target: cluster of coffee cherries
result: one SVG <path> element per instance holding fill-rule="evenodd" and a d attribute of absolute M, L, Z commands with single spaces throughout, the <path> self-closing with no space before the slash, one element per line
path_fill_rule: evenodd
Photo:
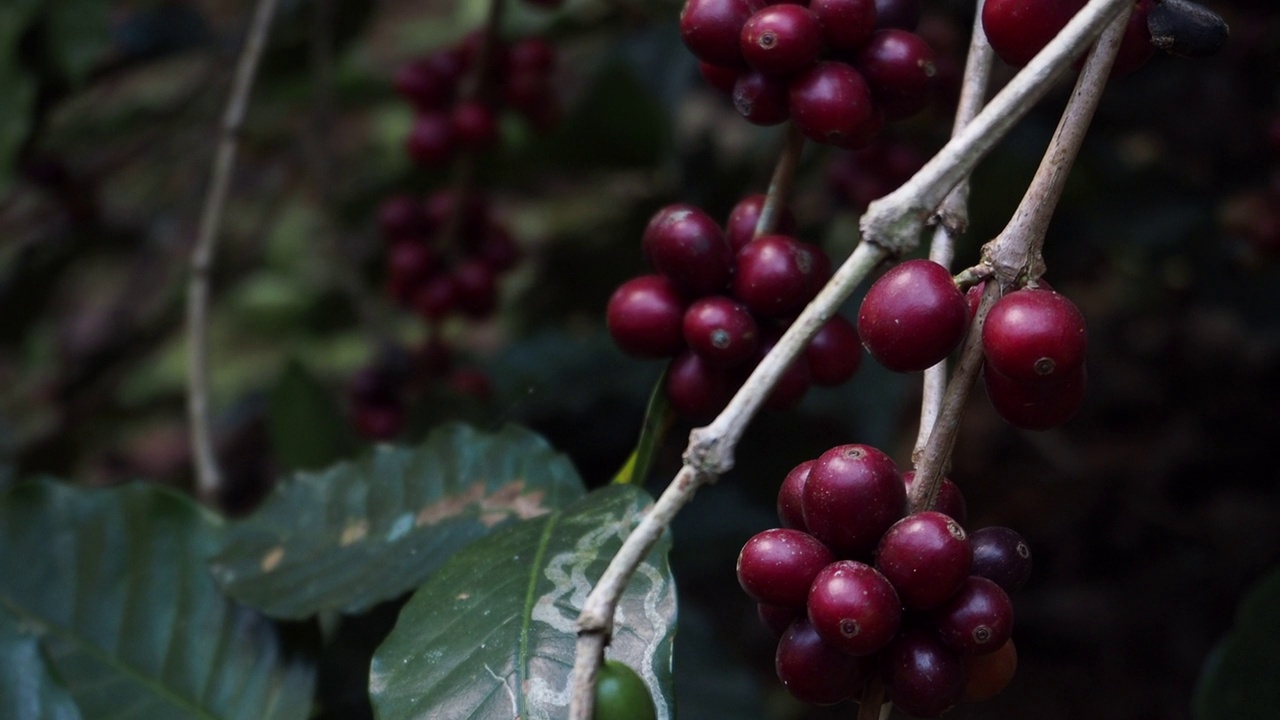
<path fill-rule="evenodd" d="M 624 351 L 639 358 L 672 358 L 666 375 L 666 391 L 673 409 L 691 419 L 705 418 L 722 409 L 753 368 L 774 345 L 793 319 L 827 282 L 831 273 L 830 259 L 820 247 L 794 238 L 795 221 L 788 211 L 781 213 L 776 233 L 754 237 L 765 195 L 750 195 L 734 206 L 724 229 L 702 209 L 684 202 L 664 207 L 652 217 L 642 237 L 643 252 L 657 273 L 634 278 L 619 286 L 608 303 L 607 322 L 613 340 Z M 859 339 L 853 323 L 836 314 L 821 327 L 803 354 L 783 374 L 765 404 L 774 409 L 787 409 L 797 404 L 812 384 L 834 387 L 853 377 L 861 361 Z"/>
<path fill-rule="evenodd" d="M 853 152 L 839 154 L 832 159 L 827 168 L 826 177 L 830 193 L 837 204 L 850 206 L 860 212 L 864 211 L 872 201 L 889 194 L 913 176 L 924 164 L 925 158 L 915 145 L 907 141 L 882 136 L 866 148 Z"/>
<path fill-rule="evenodd" d="M 556 62 L 556 51 L 546 40 L 535 36 L 508 43 L 494 36 L 487 66 L 485 93 L 463 98 L 461 88 L 464 77 L 477 69 L 485 34 L 477 31 L 466 36 L 456 45 L 434 51 L 401 67 L 394 78 L 397 91 L 415 107 L 416 115 L 405 145 L 409 158 L 422 167 L 444 165 L 461 150 L 482 151 L 495 146 L 499 135 L 498 114 L 507 108 L 524 117 L 533 127 L 541 131 L 551 130 L 559 120 L 561 108 L 550 77 Z"/>
<path fill-rule="evenodd" d="M 919 19 L 919 0 L 810 0 L 806 2 L 770 4 L 762 0 L 686 0 L 680 19 L 680 31 L 686 47 L 700 60 L 700 71 L 710 85 L 732 95 L 736 110 L 751 123 L 770 126 L 789 120 L 812 141 L 849 149 L 862 148 L 889 121 L 910 117 L 926 107 L 932 97 L 936 72 L 935 53 L 927 41 L 913 32 Z"/>
<path fill-rule="evenodd" d="M 880 674 L 887 696 L 902 710 L 918 717 L 936 717 L 959 702 L 978 702 L 994 696 L 1009 683 L 1017 666 L 1012 640 L 1013 610 L 1009 594 L 1024 585 L 1031 571 L 1031 551 L 1018 533 L 1005 527 L 989 527 L 965 533 L 965 502 L 957 486 L 947 478 L 941 484 L 935 509 L 907 514 L 907 498 L 915 474 L 901 474 L 891 458 L 871 446 L 853 444 L 836 447 L 794 468 L 783 481 L 777 501 L 781 527 L 760 532 L 745 543 L 737 562 L 740 586 L 757 602 L 761 621 L 779 640 L 776 656 L 777 676 L 795 698 L 812 704 L 832 704 L 856 697 L 874 674 Z"/>
<path fill-rule="evenodd" d="M 994 303 L 983 325 L 981 338 L 985 358 L 984 377 L 988 396 L 997 412 L 1013 426 L 1035 430 L 1049 429 L 1068 421 L 1082 406 L 1086 382 L 1085 358 L 1087 339 L 1084 317 L 1072 302 L 1040 281 L 1038 286 L 1019 289 L 1003 295 Z M 922 371 L 946 358 L 961 343 L 970 326 L 981 297 L 982 283 L 971 288 L 965 296 L 945 267 L 929 260 L 912 260 L 897 265 L 879 278 L 869 289 L 859 309 L 857 329 L 866 349 L 880 364 L 894 372 Z"/>
<path fill-rule="evenodd" d="M 1015 67 L 1023 67 L 1049 43 L 1086 4 L 1086 0 L 989 0 L 983 4 L 982 17 L 983 29 L 992 48 L 1003 61 Z M 1148 17 L 1159 0 L 1135 0 L 1112 71 L 1112 76 L 1122 76 L 1138 70 L 1152 57 L 1155 49 L 1148 26 Z"/>

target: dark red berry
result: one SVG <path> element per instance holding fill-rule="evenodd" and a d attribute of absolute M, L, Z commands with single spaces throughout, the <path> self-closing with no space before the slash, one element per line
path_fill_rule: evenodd
<path fill-rule="evenodd" d="M 887 29 L 876 32 L 857 55 L 858 67 L 871 89 L 873 96 L 889 120 L 901 119 L 913 115 L 926 107 L 932 96 L 937 69 L 935 53 L 929 44 L 921 37 L 905 30 Z"/>
<path fill-rule="evenodd" d="M 379 205 L 377 217 L 379 230 L 383 238 L 390 242 L 407 239 L 418 240 L 424 239 L 430 229 L 421 205 L 410 195 L 397 195 L 387 199 Z"/>
<path fill-rule="evenodd" d="M 734 296 L 756 314 L 767 317 L 777 317 L 787 315 L 801 309 L 811 296 L 811 278 L 814 271 L 812 255 L 803 248 L 792 238 L 780 235 L 767 235 L 750 242 L 738 252 L 732 286 Z"/>
<path fill-rule="evenodd" d="M 910 715 L 921 718 L 935 718 L 956 704 L 962 694 L 966 680 L 965 666 L 962 657 L 923 628 L 911 628 L 903 631 L 887 646 L 880 658 L 880 670 L 885 683 L 886 694 L 898 708 Z"/>
<path fill-rule="evenodd" d="M 774 666 L 779 679 L 793 697 L 803 702 L 818 705 L 834 704 L 849 698 L 860 692 L 871 670 L 868 660 L 852 656 L 835 649 L 821 639 L 807 618 L 801 617 L 794 621 L 779 642 Z"/>
<path fill-rule="evenodd" d="M 876 26 L 876 4 L 874 0 L 811 0 L 808 7 L 817 17 L 822 28 L 824 41 L 830 49 L 840 52 L 855 51 L 867 42 Z"/>
<path fill-rule="evenodd" d="M 780 639 L 795 620 L 804 616 L 804 609 L 795 607 L 771 605 L 763 603 L 757 603 L 757 614 L 762 624 L 775 638 Z"/>
<path fill-rule="evenodd" d="M 742 365 L 754 356 L 759 344 L 759 333 L 755 319 L 746 307 L 726 297 L 713 296 L 700 299 L 691 304 L 685 313 L 682 326 L 684 337 L 690 348 L 711 366 L 726 369 Z"/>
<path fill-rule="evenodd" d="M 807 8 L 796 4 L 783 3 L 767 6 L 753 14 L 743 26 L 740 37 L 742 55 L 749 65 L 766 75 L 780 77 L 790 75 L 806 68 L 815 62 L 822 48 L 822 28 L 816 15 Z"/>
<path fill-rule="evenodd" d="M 970 533 L 969 539 L 973 552 L 973 563 L 970 571 L 973 575 L 986 578 L 993 581 L 1008 593 L 1015 592 L 1023 587 L 1029 578 L 1032 570 L 1032 558 L 1029 545 L 1019 533 L 1007 527 L 991 526 Z"/>
<path fill-rule="evenodd" d="M 459 145 L 465 148 L 477 150 L 487 149 L 497 141 L 498 129 L 494 111 L 486 104 L 479 101 L 471 100 L 461 102 L 454 106 L 452 113 L 453 131 Z"/>
<path fill-rule="evenodd" d="M 938 635 L 944 643 L 965 655 L 975 655 L 993 652 L 1001 647 L 1010 638 L 1013 625 L 1013 606 L 1006 592 L 995 583 L 985 578 L 973 576 L 965 579 L 955 594 L 933 614 L 933 619 Z"/>
<path fill-rule="evenodd" d="M 457 304 L 457 283 L 451 275 L 439 275 L 426 280 L 418 289 L 414 295 L 412 301 L 413 308 L 416 313 L 430 322 L 438 321 L 446 316 L 454 310 Z"/>
<path fill-rule="evenodd" d="M 457 85 L 461 72 L 461 67 L 456 55 L 447 51 L 443 51 L 402 65 L 396 72 L 394 83 L 397 92 L 412 103 L 418 110 L 437 110 L 445 108 L 452 102 L 457 90 Z"/>
<path fill-rule="evenodd" d="M 387 281 L 389 293 L 397 303 L 408 303 L 420 285 L 439 268 L 439 258 L 437 254 L 421 242 L 410 240 L 402 240 L 392 245 L 387 256 Z"/>
<path fill-rule="evenodd" d="M 743 198 L 733 207 L 726 224 L 726 235 L 735 254 L 754 239 L 756 227 L 766 199 L 765 194 L 753 194 Z M 777 215 L 775 226 L 771 234 L 778 234 L 794 237 L 797 229 L 796 219 L 789 208 L 782 207 Z"/>
<path fill-rule="evenodd" d="M 803 357 L 796 357 L 787 367 L 780 376 L 765 401 L 765 407 L 772 410 L 784 411 L 795 408 L 804 397 L 812 383 L 808 364 Z M 752 366 L 753 368 L 773 349 L 781 335 L 777 332 L 764 332 L 757 354 L 757 361 Z"/>
<path fill-rule="evenodd" d="M 987 0 L 982 7 L 982 22 L 984 31 L 994 51 L 1004 62 L 1015 67 L 1023 67 L 1058 34 L 1072 17 L 1084 6 L 1086 0 Z"/>
<path fill-rule="evenodd" d="M 648 275 L 635 278 L 624 283 L 612 294 L 607 307 L 607 324 L 612 338 L 624 352 L 640 358 L 656 358 L 676 355 L 684 346 L 682 327 L 685 301 L 673 283 L 663 275 Z"/>
<path fill-rule="evenodd" d="M 953 519 L 963 527 L 967 524 L 967 503 L 958 485 L 948 478 L 942 478 L 934 504 L 933 509 Z M 915 471 L 903 472 L 903 478 L 909 497 L 911 493 L 915 477 Z"/>
<path fill-rule="evenodd" d="M 1056 382 L 1021 383 L 993 370 L 990 365 L 985 365 L 983 375 L 988 398 L 992 406 L 1005 421 L 1018 428 L 1029 430 L 1047 430 L 1060 425 L 1073 418 L 1083 404 L 1087 382 L 1087 372 L 1083 365 L 1066 377 Z"/>
<path fill-rule="evenodd" d="M 741 68 L 716 65 L 699 60 L 699 73 L 711 87 L 726 95 L 732 95 Z"/>
<path fill-rule="evenodd" d="M 499 225 L 494 225 L 489 228 L 476 254 L 496 273 L 500 273 L 513 269 L 519 263 L 522 253 L 507 229 Z"/>
<path fill-rule="evenodd" d="M 891 584 L 883 575 L 869 565 L 851 560 L 841 560 L 824 567 L 814 579 L 808 595 L 808 616 L 815 629 L 827 644 L 850 655 L 865 656 L 876 652 L 888 644 L 898 631 L 902 612 L 900 601 Z"/>
<path fill-rule="evenodd" d="M 912 372 L 926 369 L 944 359 L 958 346 L 968 327 L 968 306 L 962 293 L 957 289 L 948 270 L 938 263 L 922 259 L 904 262 L 885 273 L 869 289 L 860 307 L 857 328 L 864 345 L 872 356 L 887 369 L 899 372 Z"/>
<path fill-rule="evenodd" d="M 487 317 L 492 314 L 497 305 L 497 285 L 493 270 L 482 260 L 477 259 L 463 261 L 452 272 L 457 290 L 457 302 L 459 310 L 468 317 L 479 319 Z"/>
<path fill-rule="evenodd" d="M 876 567 L 896 589 L 904 607 L 914 610 L 925 610 L 941 605 L 955 592 L 969 575 L 972 553 L 965 532 L 954 519 L 935 511 L 924 511 L 906 517 L 894 524 L 881 538 L 876 555 Z"/>
<path fill-rule="evenodd" d="M 741 53 L 740 38 L 742 27 L 751 16 L 763 6 L 762 0 L 686 0 L 680 15 L 680 29 L 681 37 L 687 48 L 700 60 L 722 66 L 740 67 L 746 64 Z"/>
<path fill-rule="evenodd" d="M 806 304 L 817 296 L 831 278 L 833 273 L 831 261 L 826 252 L 817 244 L 805 242 L 798 242 L 800 249 L 809 256 L 809 263 L 812 268 L 809 278 L 809 288 L 806 298 Z"/>
<path fill-rule="evenodd" d="M 1120 77 L 1135 72 L 1147 63 L 1153 55 L 1155 50 L 1148 27 L 1148 18 L 1156 0 L 1137 0 L 1131 13 L 1111 73 L 1112 77 Z"/>
<path fill-rule="evenodd" d="M 712 218 L 696 206 L 682 203 L 664 207 L 652 217 L 642 236 L 642 246 L 645 254 L 656 270 L 666 276 L 681 290 L 694 297 L 720 292 L 727 286 L 733 267 L 733 253 L 722 230 Z"/>
<path fill-rule="evenodd" d="M 859 368 L 862 354 L 862 346 L 855 327 L 851 322 L 841 315 L 836 315 L 828 319 L 813 337 L 805 351 L 805 356 L 810 368 L 813 383 L 820 386 L 838 386 L 852 378 Z"/>
<path fill-rule="evenodd" d="M 427 111 L 419 114 L 415 119 L 409 135 L 406 140 L 406 151 L 411 159 L 420 166 L 428 167 L 440 165 L 451 158 L 456 148 L 456 137 L 452 120 L 447 113 L 436 111 Z"/>
<path fill-rule="evenodd" d="M 479 192 L 471 192 L 463 195 L 461 213 L 458 230 L 464 239 L 469 239 L 483 236 L 490 226 L 489 219 L 490 212 L 488 200 L 484 194 Z M 424 212 L 432 228 L 443 228 L 454 221 L 453 217 L 460 195 L 452 189 L 442 189 L 433 192 L 426 196 L 423 205 Z"/>
<path fill-rule="evenodd" d="M 788 86 L 785 80 L 767 76 L 758 71 L 744 71 L 738 75 L 732 93 L 734 106 L 742 117 L 753 124 L 765 126 L 780 124 L 791 118 L 788 102 Z"/>
<path fill-rule="evenodd" d="M 728 375 L 723 371 L 710 367 L 697 355 L 690 350 L 686 350 L 670 362 L 667 370 L 665 390 L 672 408 L 681 416 L 689 419 L 698 420 L 710 418 L 725 407 L 731 397 L 733 386 Z"/>
<path fill-rule="evenodd" d="M 838 446 L 827 451 L 815 461 L 803 490 L 803 513 L 805 525 L 812 534 L 829 546 L 838 557 L 847 558 L 859 557 L 873 550 L 883 533 L 905 513 L 906 501 L 905 486 L 894 462 L 880 450 L 864 445 L 851 444 Z"/>
<path fill-rule="evenodd" d="M 914 31 L 919 24 L 921 13 L 921 0 L 875 0 L 877 11 L 877 29 L 892 28 Z"/>
<path fill-rule="evenodd" d="M 1087 335 L 1084 318 L 1074 303 L 1059 293 L 1041 289 L 1022 289 L 1010 293 L 998 299 L 990 310 L 982 330 L 983 349 L 987 364 L 995 371 L 1019 383 L 1053 382 L 1066 378 L 1083 365 L 1087 346 Z"/>
<path fill-rule="evenodd" d="M 739 582 L 746 593 L 759 602 L 797 608 L 804 606 L 809 595 L 810 586 L 821 571 L 835 560 L 830 550 L 813 536 L 798 530 L 778 528 L 761 532 L 749 539 L 740 552 L 736 567 Z"/>
<path fill-rule="evenodd" d="M 786 475 L 780 487 L 777 502 L 777 512 L 783 527 L 790 528 L 807 532 L 803 514 L 803 489 L 815 460 L 809 460 L 799 464 Z"/>
<path fill-rule="evenodd" d="M 876 132 L 870 90 L 863 77 L 852 66 L 836 61 L 824 61 L 816 64 L 792 80 L 789 89 L 789 104 L 794 125 L 807 137 L 820 143 L 851 149 L 863 147 Z"/>
<path fill-rule="evenodd" d="M 512 43 L 507 54 L 507 75 L 512 75 L 524 73 L 547 75 L 551 73 L 555 65 L 556 55 L 554 47 L 543 38 L 536 36 L 530 36 Z"/>
<path fill-rule="evenodd" d="M 1017 670 L 1017 651 L 1011 639 L 994 652 L 966 658 L 966 683 L 960 701 L 967 703 L 983 702 L 996 696 L 1010 683 Z"/>

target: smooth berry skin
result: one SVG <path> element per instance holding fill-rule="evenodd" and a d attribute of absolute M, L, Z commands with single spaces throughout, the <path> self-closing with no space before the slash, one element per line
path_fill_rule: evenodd
<path fill-rule="evenodd" d="M 766 194 L 752 194 L 741 199 L 731 211 L 726 224 L 726 235 L 735 254 L 754 239 L 756 227 L 766 198 Z M 778 215 L 774 233 L 794 237 L 797 230 L 796 218 L 789 208 L 782 207 Z"/>
<path fill-rule="evenodd" d="M 1084 317 L 1074 303 L 1059 293 L 1041 289 L 1021 289 L 1000 297 L 991 308 L 982 329 L 983 349 L 987 364 L 995 371 L 1019 383 L 1057 382 L 1069 376 L 1084 364 L 1087 346 L 1087 334 Z"/>
<path fill-rule="evenodd" d="M 686 350 L 673 359 L 667 369 L 665 390 L 671 406 L 680 416 L 694 420 L 710 418 L 725 407 L 732 394 L 733 386 L 725 372 L 708 366 L 701 358 L 690 350 Z"/>
<path fill-rule="evenodd" d="M 1135 72 L 1145 65 L 1154 54 L 1155 50 L 1148 27 L 1148 17 L 1156 0 L 1137 0 L 1131 13 L 1111 72 L 1111 77 L 1121 77 Z"/>
<path fill-rule="evenodd" d="M 1014 67 L 1023 67 L 1058 34 L 1072 17 L 1084 6 L 1086 0 L 990 0 L 983 5 L 982 18 L 983 29 L 995 53 L 1006 63 Z"/>
<path fill-rule="evenodd" d="M 380 203 L 377 213 L 377 221 L 380 233 L 385 241 L 392 242 L 399 240 L 421 240 L 429 233 L 430 229 L 420 204 L 411 195 L 396 195 Z"/>
<path fill-rule="evenodd" d="M 461 71 L 461 66 L 455 54 L 444 51 L 411 62 L 401 66 L 395 74 L 394 83 L 397 92 L 420 110 L 437 110 L 445 108 L 452 102 L 457 90 L 458 81 Z"/>
<path fill-rule="evenodd" d="M 415 163 L 424 167 L 439 166 L 451 158 L 457 146 L 457 140 L 451 116 L 443 112 L 431 111 L 421 113 L 416 117 L 405 143 L 406 152 Z"/>
<path fill-rule="evenodd" d="M 954 519 L 935 511 L 923 511 L 904 518 L 891 526 L 880 541 L 876 556 L 876 567 L 897 591 L 904 607 L 911 610 L 927 610 L 941 605 L 956 592 L 969 575 L 973 553 L 964 531 Z"/>
<path fill-rule="evenodd" d="M 1083 405 L 1087 383 L 1087 370 L 1082 366 L 1062 380 L 1051 383 L 1020 383 L 996 371 L 989 365 L 984 365 L 983 376 L 988 398 L 992 406 L 1001 417 L 1012 426 L 1026 430 L 1043 431 L 1062 425 L 1075 416 Z"/>
<path fill-rule="evenodd" d="M 968 326 L 968 307 L 963 295 L 955 285 L 948 270 L 938 263 L 923 259 L 904 262 L 886 272 L 869 289 L 860 307 L 857 328 L 865 348 L 883 367 L 896 372 L 913 372 L 926 369 L 946 358 L 961 343 Z"/>
<path fill-rule="evenodd" d="M 453 130 L 458 143 L 461 147 L 473 150 L 487 149 L 496 143 L 498 136 L 498 129 L 494 111 L 486 103 L 472 100 L 458 103 L 452 111 Z"/>
<path fill-rule="evenodd" d="M 812 380 L 815 385 L 830 387 L 842 385 L 855 375 L 861 364 L 862 348 L 861 342 L 853 323 L 842 316 L 834 315 L 818 330 L 805 350 L 805 357 L 810 369 Z"/>
<path fill-rule="evenodd" d="M 757 603 L 757 614 L 763 626 L 776 639 L 781 639 L 787 630 L 794 621 L 804 616 L 805 612 L 803 608 L 784 606 L 771 605 L 763 603 Z"/>
<path fill-rule="evenodd" d="M 792 238 L 780 235 L 767 235 L 750 242 L 738 253 L 732 285 L 732 294 L 755 314 L 766 317 L 781 317 L 799 310 L 808 301 L 811 291 L 811 277 L 814 270 L 812 256 Z"/>
<path fill-rule="evenodd" d="M 953 597 L 935 611 L 933 618 L 934 626 L 940 639 L 951 648 L 965 655 L 978 655 L 993 652 L 1001 647 L 1011 636 L 1014 620 L 1012 603 L 1007 593 L 994 582 L 982 577 L 971 576 L 964 581 Z"/>
<path fill-rule="evenodd" d="M 965 664 L 961 656 L 924 628 L 911 628 L 903 631 L 886 647 L 880 658 L 880 671 L 885 684 L 886 694 L 898 708 L 910 715 L 921 718 L 937 718 L 957 703 L 962 694 L 966 680 Z"/>
<path fill-rule="evenodd" d="M 879 450 L 865 445 L 851 444 L 834 447 L 817 458 L 803 489 L 802 504 L 805 525 L 812 534 L 829 546 L 839 558 L 856 558 L 872 551 L 885 531 L 906 513 L 906 491 L 898 470 L 892 459 Z"/>
<path fill-rule="evenodd" d="M 950 478 L 943 478 L 939 486 L 939 490 L 934 503 L 933 509 L 953 519 L 963 527 L 967 524 L 968 519 L 967 510 L 967 502 L 958 486 Z M 910 497 L 915 477 L 915 471 L 909 471 L 902 474 L 908 495 Z"/>
<path fill-rule="evenodd" d="M 822 569 L 814 579 L 808 595 L 808 616 L 814 628 L 827 644 L 843 652 L 856 656 L 865 656 L 876 652 L 887 645 L 898 631 L 902 615 L 902 606 L 890 582 L 880 573 L 869 565 L 851 560 L 840 560 Z"/>
<path fill-rule="evenodd" d="M 1001 526 L 989 526 L 970 533 L 969 540 L 974 555 L 970 574 L 992 580 L 1009 594 L 1021 589 L 1030 577 L 1032 570 L 1032 557 L 1029 545 L 1021 535 L 1012 529 Z"/>
<path fill-rule="evenodd" d="M 807 618 L 801 617 L 794 621 L 780 639 L 775 658 L 775 673 L 791 695 L 800 701 L 816 705 L 831 705 L 847 699 L 860 692 L 871 670 L 866 659 L 852 656 L 833 648 L 821 638 Z"/>
<path fill-rule="evenodd" d="M 680 203 L 661 208 L 651 219 L 642 236 L 643 251 L 656 270 L 668 278 L 682 291 L 692 297 L 719 292 L 727 286 L 733 268 L 734 256 L 723 231 L 712 218 L 696 206 Z"/>
<path fill-rule="evenodd" d="M 629 666 L 617 660 L 606 660 L 601 667 L 596 680 L 593 720 L 657 720 L 656 708 L 650 690 L 641 677 Z M 556 5 L 539 2 L 543 7 L 553 7 Z"/>
<path fill-rule="evenodd" d="M 684 348 L 682 325 L 686 302 L 670 279 L 660 275 L 648 275 L 635 278 L 624 283 L 612 294 L 607 307 L 607 324 L 612 338 L 623 351 L 638 358 L 656 358 L 674 356 Z"/>
<path fill-rule="evenodd" d="M 1011 639 L 994 652 L 966 658 L 966 684 L 959 701 L 966 703 L 982 702 L 993 698 L 1009 685 L 1017 670 L 1017 651 Z"/>
<path fill-rule="evenodd" d="M 817 539 L 803 531 L 781 528 L 762 531 L 749 539 L 742 549 L 738 558 L 736 569 L 739 582 L 745 592 L 758 602 L 796 608 L 803 607 L 808 599 L 810 586 L 822 570 L 835 561 L 831 551 Z"/>
<path fill-rule="evenodd" d="M 876 26 L 876 4 L 874 0 L 811 0 L 808 7 L 816 16 L 822 28 L 824 41 L 831 50 L 839 52 L 850 52 L 858 50 L 869 40 Z"/>
<path fill-rule="evenodd" d="M 803 514 L 803 489 L 815 460 L 809 460 L 801 463 L 788 472 L 780 486 L 777 502 L 777 511 L 779 519 L 783 527 L 807 532 Z"/>
<path fill-rule="evenodd" d="M 741 50 L 744 58 L 751 67 L 769 76 L 784 77 L 804 69 L 816 61 L 823 46 L 822 35 L 823 31 L 817 16 L 808 8 L 794 4 L 777 4 L 763 8 L 751 16 L 744 25 L 740 37 Z"/>
<path fill-rule="evenodd" d="M 914 32 L 919 24 L 921 13 L 921 0 L 875 0 L 877 11 L 877 29 L 896 28 Z"/>
<path fill-rule="evenodd" d="M 713 296 L 700 299 L 691 304 L 685 312 L 682 327 L 685 340 L 691 349 L 712 367 L 728 369 L 742 365 L 754 356 L 759 346 L 759 331 L 754 317 L 746 307 L 731 299 L 721 296 Z"/>
<path fill-rule="evenodd" d="M 732 95 L 740 72 L 739 68 L 716 65 L 699 60 L 699 73 L 710 87 L 726 95 Z"/>
<path fill-rule="evenodd" d="M 875 132 L 871 91 L 865 80 L 853 67 L 839 61 L 821 61 L 793 79 L 789 88 L 789 104 L 793 121 L 802 134 L 816 142 L 854 150 L 864 146 Z"/>
<path fill-rule="evenodd" d="M 792 361 L 779 377 L 765 401 L 765 407 L 770 410 L 783 411 L 795 408 L 801 401 L 812 384 L 810 371 L 807 362 L 801 357 Z M 766 333 L 757 352 L 756 362 L 751 365 L 753 369 L 773 349 L 781 335 L 776 332 Z"/>
<path fill-rule="evenodd" d="M 686 0 L 681 12 L 679 20 L 681 38 L 686 46 L 699 60 L 718 65 L 732 67 L 744 67 L 745 61 L 741 52 L 741 31 L 748 19 L 765 5 L 761 0 Z"/>
<path fill-rule="evenodd" d="M 919 36 L 905 30 L 885 29 L 875 33 L 857 55 L 857 66 L 870 87 L 874 98 L 884 111 L 887 119 L 894 120 L 906 118 L 924 109 L 931 99 L 934 88 L 934 79 L 937 74 L 936 56 L 930 44 Z"/>
<path fill-rule="evenodd" d="M 732 100 L 735 108 L 742 117 L 752 124 L 763 126 L 771 126 L 786 122 L 791 116 L 788 102 L 788 86 L 784 80 L 768 76 L 758 71 L 746 71 L 737 76 L 732 92 Z"/>

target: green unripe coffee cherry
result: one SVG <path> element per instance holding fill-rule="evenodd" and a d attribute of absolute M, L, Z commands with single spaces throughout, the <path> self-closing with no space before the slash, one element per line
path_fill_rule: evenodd
<path fill-rule="evenodd" d="M 625 664 L 614 660 L 607 660 L 600 669 L 597 677 L 593 720 L 656 720 L 656 709 L 648 687 L 635 671 Z"/>

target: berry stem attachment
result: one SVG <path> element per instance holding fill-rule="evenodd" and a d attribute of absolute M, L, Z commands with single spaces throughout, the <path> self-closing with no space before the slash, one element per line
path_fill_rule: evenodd
<path fill-rule="evenodd" d="M 784 148 L 774 169 L 753 235 L 755 238 L 774 233 L 781 209 L 785 207 L 791 192 L 795 174 L 804 146 L 804 137 L 794 123 L 788 123 Z"/>
<path fill-rule="evenodd" d="M 244 46 L 239 57 L 221 124 L 218 144 L 211 172 L 209 190 L 205 200 L 191 257 L 191 274 L 188 286 L 187 311 L 187 328 L 189 335 L 188 366 L 188 408 L 192 447 L 196 462 L 196 488 L 198 495 L 207 502 L 213 502 L 222 487 L 222 476 L 216 458 L 211 425 L 208 323 L 210 296 L 210 278 L 214 252 L 234 168 L 239 138 L 247 111 L 250 94 L 277 5 L 277 0 L 257 0 Z"/>
<path fill-rule="evenodd" d="M 882 707 L 884 703 L 884 685 L 878 674 L 874 674 L 867 682 L 860 699 L 857 720 L 880 720 L 882 713 Z"/>

